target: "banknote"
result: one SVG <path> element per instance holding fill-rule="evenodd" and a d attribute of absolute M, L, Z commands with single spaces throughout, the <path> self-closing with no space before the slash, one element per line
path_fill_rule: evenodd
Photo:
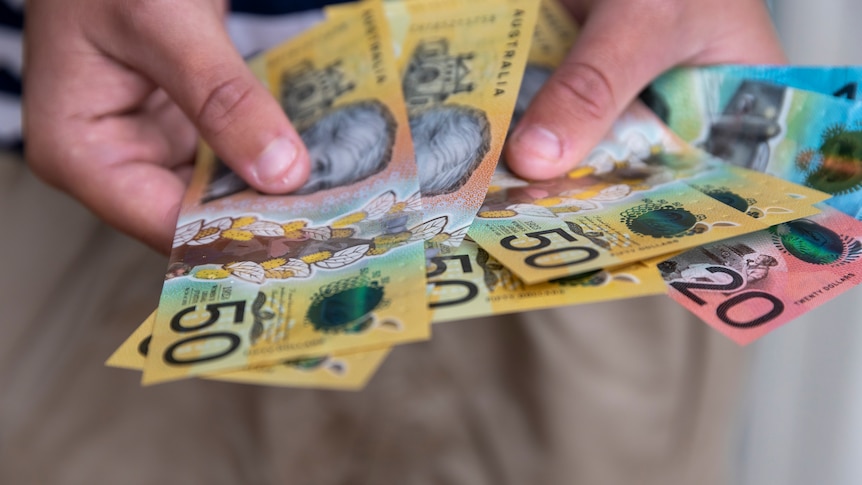
<path fill-rule="evenodd" d="M 737 343 L 745 345 L 844 292 L 862 281 L 862 222 L 825 205 L 820 214 L 774 226 L 768 229 L 725 241 L 707 244 L 679 255 L 658 265 L 668 286 L 671 298 Z"/>
<path fill-rule="evenodd" d="M 654 96 L 660 100 L 670 127 L 683 138 L 730 163 L 762 172 L 833 195 L 827 204 L 855 217 L 862 207 L 862 104 L 810 91 L 799 90 L 755 79 L 731 76 L 726 71 L 687 69 L 673 72 L 653 84 Z"/>
<path fill-rule="evenodd" d="M 763 224 L 741 212 L 677 180 L 652 190 L 647 194 L 632 193 L 622 201 L 596 202 L 595 197 L 584 214 L 571 214 L 560 217 L 536 217 L 534 213 L 502 210 L 484 212 L 488 219 L 470 229 L 470 235 L 486 250 L 529 284 L 631 262 L 762 229 Z M 566 210 L 573 210 L 573 206 L 565 206 Z"/>
<path fill-rule="evenodd" d="M 655 265 L 637 263 L 613 270 L 600 270 L 528 286 L 503 265 L 468 238 L 452 253 L 431 258 L 427 282 L 432 287 L 429 304 L 434 323 L 554 307 L 662 294 L 666 293 L 665 285 Z"/>
<path fill-rule="evenodd" d="M 475 3 L 411 1 L 386 4 L 387 8 L 396 4 L 401 10 L 388 10 L 389 20 L 393 25 L 408 25 L 400 46 L 399 68 L 415 147 L 428 245 L 432 247 L 458 247 L 482 202 L 505 140 L 529 52 L 538 10 L 538 2 L 523 0 L 494 1 L 484 1 Z"/>
<path fill-rule="evenodd" d="M 544 0 L 539 3 L 539 9 L 532 41 L 516 98 L 509 129 L 515 126 L 529 106 L 534 96 L 557 67 L 565 58 L 578 33 L 578 28 L 565 9 L 555 0 Z M 429 255 L 446 255 L 453 251 L 466 233 L 467 227 L 448 233 L 444 233 L 428 241 Z M 492 179 L 510 175 L 506 168 L 505 162 L 501 157 L 501 163 L 498 163 Z M 437 2 L 430 0 L 418 0 L 412 3 L 426 9 L 432 9 Z M 391 2 L 386 5 L 396 5 L 400 2 Z M 484 0 L 486 4 L 495 0 Z M 520 2 L 513 0 L 514 5 Z"/>
<path fill-rule="evenodd" d="M 287 387 L 309 387 L 325 389 L 354 390 L 362 389 L 389 353 L 389 349 L 383 349 L 333 356 L 322 356 L 286 361 L 265 367 L 200 377 L 207 379 L 252 384 Z M 152 330 L 156 317 L 154 311 L 111 356 L 105 364 L 111 367 L 142 370 L 148 353 Z"/>
<path fill-rule="evenodd" d="M 276 363 L 294 358 L 375 347 L 429 338 L 426 294 L 421 201 L 407 114 L 383 15 L 376 3 L 363 4 L 356 19 L 326 21 L 297 38 L 264 54 L 255 64 L 300 133 L 314 163 L 308 183 L 293 195 L 266 196 L 235 183 L 236 177 L 202 145 L 192 182 L 184 199 L 144 375 L 145 384 Z"/>

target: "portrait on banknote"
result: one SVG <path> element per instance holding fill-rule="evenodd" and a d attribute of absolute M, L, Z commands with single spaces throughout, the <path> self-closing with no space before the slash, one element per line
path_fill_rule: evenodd
<path fill-rule="evenodd" d="M 410 115 L 410 126 L 413 137 L 420 179 L 420 189 L 423 195 L 430 196 L 452 193 L 462 187 L 482 161 L 490 147 L 490 127 L 486 113 L 476 108 L 454 104 L 444 104 L 452 94 L 473 91 L 474 85 L 467 80 L 470 73 L 469 61 L 474 57 L 474 53 L 450 54 L 448 40 L 442 38 L 419 43 L 413 53 L 403 79 L 403 88 Z"/>

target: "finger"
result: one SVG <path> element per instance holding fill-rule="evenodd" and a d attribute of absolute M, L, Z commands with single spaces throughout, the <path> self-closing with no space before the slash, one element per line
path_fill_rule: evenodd
<path fill-rule="evenodd" d="M 285 193 L 301 187 L 309 173 L 308 157 L 301 140 L 276 100 L 254 76 L 232 44 L 223 25 L 221 8 L 214 7 L 212 1 L 198 1 L 188 2 L 136 2 L 124 11 L 118 35 L 125 36 L 127 48 L 112 52 L 123 61 L 140 69 L 166 91 L 194 123 L 205 140 L 226 163 L 252 186 L 266 193 Z"/>
<path fill-rule="evenodd" d="M 511 136 L 506 157 L 512 170 L 524 177 L 532 179 L 546 179 L 560 175 L 578 164 L 601 139 L 624 108 L 650 80 L 686 53 L 671 52 L 673 13 L 645 8 L 640 3 L 654 4 L 658 2 L 632 2 L 600 1 L 591 13 L 577 42 L 567 58 L 538 93 Z"/>

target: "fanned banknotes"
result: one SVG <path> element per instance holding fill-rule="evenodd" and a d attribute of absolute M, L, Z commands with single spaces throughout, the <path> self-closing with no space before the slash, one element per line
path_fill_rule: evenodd
<path fill-rule="evenodd" d="M 355 18 L 328 21 L 264 55 L 257 64 L 309 149 L 313 163 L 311 178 L 295 195 L 269 197 L 247 189 L 235 194 L 234 179 L 205 146 L 199 152 L 195 175 L 183 204 L 144 376 L 146 383 L 271 364 L 293 358 L 380 346 L 428 338 L 429 330 L 425 298 L 424 265 L 421 202 L 409 126 L 385 21 L 377 4 L 362 4 Z"/>
<path fill-rule="evenodd" d="M 285 361 L 269 366 L 203 377 L 207 379 L 240 383 L 287 387 L 309 387 L 342 390 L 357 390 L 363 388 L 391 350 L 384 348 L 376 350 L 334 356 L 330 355 Z M 156 316 L 155 312 L 146 319 L 106 362 L 108 366 L 142 371 L 149 349 L 153 325 Z"/>
<path fill-rule="evenodd" d="M 429 337 L 429 319 L 435 322 L 661 293 L 669 283 L 673 298 L 737 341 L 744 344 L 859 282 L 862 227 L 853 219 L 815 204 L 833 195 L 830 204 L 853 216 L 862 215 L 862 106 L 854 102 L 861 70 L 738 65 L 676 70 L 657 80 L 643 96 L 659 117 L 635 102 L 581 165 L 559 179 L 537 182 L 522 181 L 497 164 L 506 135 L 567 53 L 578 32 L 564 8 L 554 0 L 409 0 L 365 2 L 327 8 L 328 20 L 298 38 L 251 61 L 250 66 L 281 103 L 309 149 L 313 162 L 310 181 L 294 195 L 270 196 L 254 192 L 203 146 L 182 210 L 159 309 L 110 358 L 108 365 L 144 369 L 145 384 L 194 376 L 251 383 L 353 389 L 363 386 L 393 345 Z"/>
<path fill-rule="evenodd" d="M 393 44 L 397 59 L 415 147 L 425 221 L 422 227 L 430 255 L 448 251 L 461 243 L 485 195 L 489 180 L 499 159 L 515 105 L 535 29 L 539 3 L 531 0 L 482 0 L 468 3 L 451 0 L 408 0 L 382 3 L 393 34 Z M 339 19 L 355 15 L 356 3 L 326 8 L 328 17 Z"/>
<path fill-rule="evenodd" d="M 674 299 L 740 344 L 748 343 L 858 284 L 861 225 L 848 216 L 860 217 L 862 208 L 862 126 L 860 120 L 862 105 L 855 101 L 861 71 L 858 67 L 718 66 L 709 68 L 676 69 L 656 80 L 645 95 L 646 101 L 681 137 L 732 164 L 760 171 L 833 195 L 824 203 L 839 210 L 827 208 L 821 214 L 772 226 L 767 230 L 689 251 L 660 264 Z"/>
<path fill-rule="evenodd" d="M 862 222 L 826 206 L 821 214 L 777 225 L 766 230 L 693 249 L 659 264 L 664 278 L 669 285 L 671 297 L 710 325 L 740 344 L 747 344 L 813 308 L 820 305 L 862 282 Z"/>

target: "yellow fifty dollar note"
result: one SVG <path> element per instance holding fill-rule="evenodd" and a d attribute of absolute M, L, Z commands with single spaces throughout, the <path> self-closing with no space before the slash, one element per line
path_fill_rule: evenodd
<path fill-rule="evenodd" d="M 407 25 L 398 62 L 415 146 L 424 215 L 427 226 L 426 239 L 431 245 L 458 246 L 484 198 L 492 174 L 500 156 L 511 118 L 529 52 L 538 9 L 538 1 L 509 1 L 469 3 L 410 1 L 386 6 L 401 6 L 400 13 L 390 13 L 388 17 L 392 25 Z"/>
<path fill-rule="evenodd" d="M 383 349 L 336 356 L 326 356 L 291 360 L 265 367 L 214 375 L 202 376 L 207 379 L 241 383 L 288 387 L 304 387 L 345 390 L 358 390 L 364 387 L 388 354 L 391 349 Z M 155 312 L 146 319 L 106 362 L 108 366 L 142 371 L 148 352 L 151 335 L 156 316 Z"/>
<path fill-rule="evenodd" d="M 549 217 L 532 211 L 533 204 L 521 204 L 531 208 L 522 210 L 517 204 L 507 206 L 519 209 L 483 210 L 480 224 L 474 224 L 470 234 L 485 249 L 529 284 L 624 264 L 758 230 L 765 226 L 757 220 L 679 181 L 674 181 L 641 191 L 638 186 L 604 182 L 587 186 L 588 198 L 563 200 L 567 213 L 556 214 L 546 207 Z M 507 188 L 506 204 L 521 191 L 531 197 L 544 187 Z M 558 203 L 555 196 L 549 203 Z"/>
<path fill-rule="evenodd" d="M 429 305 L 434 323 L 569 305 L 582 304 L 652 295 L 666 294 L 666 286 L 655 265 L 637 263 L 613 270 L 601 270 L 528 286 L 473 241 L 466 239 L 461 246 L 449 254 L 431 258 L 428 275 L 428 282 L 432 287 Z"/>
<path fill-rule="evenodd" d="M 294 194 L 279 196 L 264 195 L 247 188 L 203 146 L 199 152 L 196 171 L 183 205 L 144 373 L 145 384 L 266 365 L 306 356 L 374 348 L 427 338 L 430 332 L 425 302 L 423 232 L 418 180 L 407 116 L 386 24 L 378 4 L 362 4 L 355 18 L 326 21 L 297 38 L 264 54 L 253 66 L 279 100 L 310 151 L 312 172 L 307 184 Z"/>

